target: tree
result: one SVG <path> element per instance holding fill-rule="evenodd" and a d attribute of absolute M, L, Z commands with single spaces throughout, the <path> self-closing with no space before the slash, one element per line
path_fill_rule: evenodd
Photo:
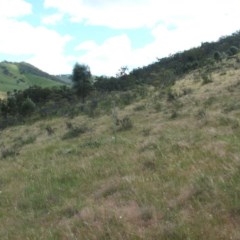
<path fill-rule="evenodd" d="M 238 53 L 239 49 L 235 46 L 231 46 L 228 51 L 229 56 L 232 56 Z"/>
<path fill-rule="evenodd" d="M 219 51 L 215 51 L 217 52 L 214 52 L 214 59 L 218 62 L 222 60 L 222 57 L 220 52 Z"/>
<path fill-rule="evenodd" d="M 90 68 L 86 65 L 76 63 L 73 69 L 72 78 L 73 85 L 73 89 L 76 91 L 77 95 L 81 97 L 83 104 L 85 101 L 85 99 L 87 95 L 88 95 L 92 88 L 91 79 L 91 75 Z"/>
<path fill-rule="evenodd" d="M 128 69 L 128 67 L 126 66 L 122 66 L 124 67 L 121 67 L 116 75 L 117 78 L 120 78 L 127 75 Z"/>
<path fill-rule="evenodd" d="M 28 99 L 27 97 L 23 103 L 22 102 L 21 108 L 20 110 L 22 115 L 25 116 L 32 114 L 35 110 L 36 109 L 36 105 L 28 96 Z"/>

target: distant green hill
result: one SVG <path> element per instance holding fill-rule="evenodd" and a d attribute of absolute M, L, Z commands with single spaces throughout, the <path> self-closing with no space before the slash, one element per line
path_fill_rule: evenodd
<path fill-rule="evenodd" d="M 60 75 L 56 75 L 57 78 L 64 82 L 68 84 L 71 84 L 72 80 L 71 79 L 71 74 L 62 74 Z"/>
<path fill-rule="evenodd" d="M 30 64 L 24 62 L 16 63 L 4 61 L 5 62 L 0 62 L 0 93 L 3 93 L 9 91 L 25 89 L 31 86 L 35 85 L 43 87 L 49 87 L 65 85 L 67 83 L 65 83 L 55 76 L 53 76 L 45 72 L 44 72 Z"/>

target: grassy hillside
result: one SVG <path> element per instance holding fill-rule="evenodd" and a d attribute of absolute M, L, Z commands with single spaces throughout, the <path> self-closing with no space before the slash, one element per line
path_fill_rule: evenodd
<path fill-rule="evenodd" d="M 43 87 L 47 87 L 58 86 L 63 85 L 63 83 L 55 77 L 48 74 L 40 70 L 29 64 L 23 62 L 21 63 L 1 62 L 0 65 L 0 92 L 2 92 L 13 91 L 14 89 L 18 90 L 25 89 L 31 86 L 35 85 Z"/>
<path fill-rule="evenodd" d="M 109 104 L 110 99 L 115 101 L 109 113 L 91 117 L 84 115 L 68 118 L 57 118 L 9 128 L 0 132 L 1 159 L 0 164 L 0 239 L 148 239 L 240 239 L 240 121 L 240 62 L 233 58 L 217 63 L 210 68 L 206 67 L 191 72 L 175 83 L 168 91 L 152 87 L 132 90 L 133 101 L 126 103 L 127 94 L 116 93 L 106 97 L 109 102 L 100 102 L 96 110 L 100 111 L 104 104 Z M 120 99 L 124 100 L 127 106 L 117 104 Z"/>

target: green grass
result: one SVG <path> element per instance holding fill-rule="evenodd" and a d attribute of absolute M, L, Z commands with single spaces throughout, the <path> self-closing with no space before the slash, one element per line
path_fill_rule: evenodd
<path fill-rule="evenodd" d="M 26 74 L 27 81 L 29 85 L 29 86 L 33 86 L 36 85 L 42 87 L 46 87 L 61 86 L 64 84 L 60 83 L 59 83 L 55 81 L 47 79 L 48 78 L 39 77 L 32 74 Z"/>
<path fill-rule="evenodd" d="M 216 72 L 212 73 L 212 82 L 205 85 L 194 80 L 194 74 L 186 76 L 172 87 L 172 92 L 176 94 L 175 100 L 169 102 L 167 94 L 163 95 L 159 89 L 148 89 L 149 94 L 126 106 L 116 106 L 116 113 L 119 120 L 129 115 L 132 125 L 124 131 L 113 131 L 114 120 L 110 112 L 100 114 L 92 118 L 85 115 L 76 116 L 70 120 L 65 118 L 56 118 L 25 125 L 8 128 L 0 132 L 0 235 L 0 239 L 127 239 L 217 239 L 240 239 L 240 207 L 240 127 L 239 122 L 240 108 L 230 106 L 240 101 L 239 87 L 230 92 L 228 88 L 236 83 L 240 71 L 236 69 L 227 77 Z M 54 127 L 54 134 L 48 135 L 46 131 L 46 126 Z M 6 149 L 17 153 L 1 157 Z M 100 102 L 97 110 L 101 111 L 103 107 Z M 65 126 L 69 120 L 73 128 Z M 172 118 L 173 111 L 178 113 Z M 161 106 L 156 108 L 156 102 Z M 226 112 L 226 106 L 231 110 Z M 189 87 L 193 90 L 186 92 Z"/>
<path fill-rule="evenodd" d="M 30 73 L 23 73 L 25 74 L 20 73 L 19 69 L 17 64 L 13 63 L 9 63 L 1 62 L 0 65 L 0 91 L 2 92 L 6 92 L 15 90 L 20 90 L 25 89 L 31 86 L 36 85 L 42 87 L 48 87 L 59 86 L 63 85 L 62 83 L 55 81 L 52 80 L 45 77 L 41 77 Z M 4 72 L 7 71 L 7 74 Z"/>

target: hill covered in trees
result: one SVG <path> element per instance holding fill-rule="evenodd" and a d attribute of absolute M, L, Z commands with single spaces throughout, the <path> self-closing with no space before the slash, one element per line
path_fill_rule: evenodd
<path fill-rule="evenodd" d="M 134 69 L 128 74 L 121 74 L 117 77 L 109 77 L 101 76 L 96 78 L 95 87 L 100 90 L 104 91 L 119 90 L 124 90 L 131 89 L 134 85 L 145 84 L 150 84 L 155 86 L 159 86 L 163 87 L 171 85 L 179 78 L 193 70 L 208 66 L 209 69 L 214 68 L 214 64 L 225 59 L 232 58 L 239 51 L 240 45 L 240 31 L 239 31 L 229 36 L 224 36 L 220 38 L 217 42 L 206 42 L 201 44 L 201 46 L 194 48 L 181 52 L 176 53 L 167 57 L 159 59 L 155 62 L 146 66 L 139 68 Z"/>

